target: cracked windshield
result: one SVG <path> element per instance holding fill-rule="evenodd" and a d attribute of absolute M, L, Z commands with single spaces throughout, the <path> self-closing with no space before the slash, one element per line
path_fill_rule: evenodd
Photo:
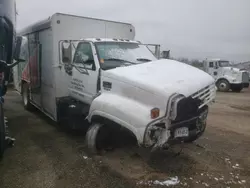
<path fill-rule="evenodd" d="M 124 66 L 128 65 L 141 63 L 145 62 L 149 62 L 155 60 L 156 60 L 156 58 L 153 54 L 147 47 L 147 46 L 136 43 L 124 42 L 98 42 L 100 43 L 96 43 L 97 52 L 99 56 L 99 60 L 101 63 L 100 65 L 102 69 L 107 70 L 105 69 L 110 69 L 116 67 Z"/>
<path fill-rule="evenodd" d="M 155 1 L 135 0 L 97 0 L 93 1 L 69 0 L 0 0 L 0 188 L 148 188 L 170 187 L 177 188 L 250 188 L 250 88 L 250 0 L 187 0 L 159 0 Z"/>

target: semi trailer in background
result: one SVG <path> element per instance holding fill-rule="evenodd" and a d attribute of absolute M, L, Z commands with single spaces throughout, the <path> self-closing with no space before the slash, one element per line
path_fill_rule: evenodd
<path fill-rule="evenodd" d="M 22 55 L 21 48 L 23 42 L 25 42 L 22 37 L 16 37 L 16 4 L 15 0 L 0 0 L 0 158 L 2 157 L 5 149 L 9 145 L 13 143 L 14 139 L 8 136 L 8 133 L 6 124 L 7 120 L 4 116 L 3 106 L 4 102 L 3 96 L 7 93 L 7 86 L 10 78 L 10 74 L 12 67 L 19 63 L 19 62 L 23 60 L 21 56 Z"/>
<path fill-rule="evenodd" d="M 7 87 L 10 70 L 7 66 L 7 65 L 12 63 L 13 59 L 13 56 L 16 33 L 15 34 L 16 12 L 16 7 L 15 0 L 0 0 L 0 98 L 0 132 L 0 157 L 2 156 L 6 147 L 6 128 L 3 109 L 3 97 L 7 91 Z"/>
<path fill-rule="evenodd" d="M 214 79 L 203 71 L 183 63 L 171 60 L 163 59 L 159 60 L 145 45 L 135 39 L 135 29 L 131 24 L 57 13 L 46 19 L 24 29 L 19 34 L 28 39 L 27 46 L 22 47 L 26 54 L 26 61 L 19 64 L 13 69 L 15 88 L 21 93 L 24 107 L 30 111 L 34 106 L 58 123 L 66 122 L 73 128 L 88 126 L 86 139 L 88 147 L 92 152 L 99 152 L 116 131 L 122 128 L 127 130 L 136 138 L 138 145 L 153 148 L 166 148 L 175 143 L 191 142 L 199 138 L 205 132 L 209 104 L 215 99 L 215 88 Z"/>

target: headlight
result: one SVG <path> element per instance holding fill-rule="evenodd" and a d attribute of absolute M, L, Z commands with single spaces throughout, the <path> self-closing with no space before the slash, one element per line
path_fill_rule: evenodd
<path fill-rule="evenodd" d="M 174 120 L 176 119 L 177 115 L 177 108 L 178 102 L 185 98 L 186 97 L 182 95 L 178 95 L 171 100 L 171 105 L 170 110 L 169 119 Z"/>

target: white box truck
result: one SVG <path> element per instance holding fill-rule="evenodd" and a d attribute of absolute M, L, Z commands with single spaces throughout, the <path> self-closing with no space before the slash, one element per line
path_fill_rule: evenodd
<path fill-rule="evenodd" d="M 54 120 L 59 122 L 67 120 L 71 126 L 75 126 L 74 121 L 79 117 L 87 119 L 89 128 L 86 137 L 88 148 L 94 152 L 98 152 L 107 142 L 116 129 L 123 128 L 127 130 L 136 138 L 139 145 L 152 148 L 158 148 L 167 147 L 174 143 L 191 142 L 200 137 L 205 130 L 209 104 L 215 99 L 215 86 L 214 79 L 203 71 L 183 63 L 166 59 L 158 60 L 146 46 L 135 40 L 135 28 L 130 24 L 83 17 L 61 14 L 57 13 L 48 19 L 30 26 L 20 33 L 27 37 L 29 41 L 27 48 L 27 61 L 14 69 L 15 88 L 22 94 L 24 107 L 29 110 L 31 106 L 35 106 Z M 81 120 L 79 126 L 87 126 Z"/>

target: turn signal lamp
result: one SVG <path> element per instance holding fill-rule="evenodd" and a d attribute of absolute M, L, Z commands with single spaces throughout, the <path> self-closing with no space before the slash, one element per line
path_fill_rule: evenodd
<path fill-rule="evenodd" d="M 151 111 L 151 119 L 155 119 L 155 118 L 159 117 L 160 113 L 160 109 L 158 108 L 153 108 Z"/>

